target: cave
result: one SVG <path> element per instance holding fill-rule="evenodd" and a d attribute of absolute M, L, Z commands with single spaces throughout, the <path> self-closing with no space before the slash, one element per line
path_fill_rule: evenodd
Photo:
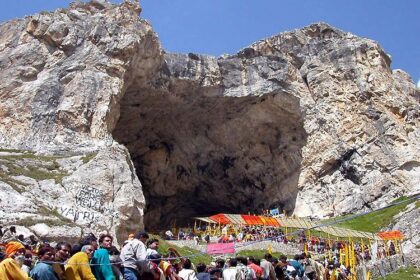
<path fill-rule="evenodd" d="M 163 89 L 133 82 L 127 89 L 120 103 L 120 116 L 113 133 L 114 139 L 128 148 L 138 176 L 142 184 L 146 203 L 144 218 L 145 229 L 155 231 L 166 229 L 173 226 L 185 226 L 191 223 L 193 217 L 207 216 L 219 213 L 261 213 L 263 209 L 277 207 L 281 210 L 292 211 L 296 200 L 302 157 L 302 148 L 307 142 L 298 98 L 281 90 L 266 94 L 239 97 L 225 96 L 221 87 L 196 87 L 179 80 L 179 85 Z"/>

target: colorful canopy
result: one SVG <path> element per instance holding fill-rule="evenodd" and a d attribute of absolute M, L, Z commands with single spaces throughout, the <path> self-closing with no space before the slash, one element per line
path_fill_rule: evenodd
<path fill-rule="evenodd" d="M 196 217 L 195 219 L 208 223 L 213 224 L 215 224 L 218 223 L 212 220 L 207 217 Z"/>
<path fill-rule="evenodd" d="M 274 218 L 277 219 L 282 226 L 292 228 L 309 229 L 314 227 L 320 224 L 319 222 L 303 218 L 292 218 L 281 216 Z"/>
<path fill-rule="evenodd" d="M 248 215 L 232 214 L 218 214 L 209 217 L 197 218 L 196 219 L 209 223 L 224 225 L 228 224 L 237 225 L 256 225 L 261 226 L 284 227 L 302 229 L 311 229 L 315 227 L 315 230 L 324 232 L 334 236 L 347 237 L 364 238 L 382 240 L 403 239 L 404 237 L 401 232 L 398 231 L 384 232 L 376 234 L 368 232 L 359 231 L 333 226 L 320 226 L 322 221 L 315 221 L 303 218 L 292 218 L 280 216 L 274 217 Z"/>
<path fill-rule="evenodd" d="M 209 219 L 213 221 L 213 223 L 223 224 L 223 225 L 227 224 L 240 225 L 251 225 L 268 226 L 279 227 L 281 226 L 277 219 L 272 217 L 260 216 L 247 215 L 233 214 L 219 214 L 204 218 L 197 218 L 203 221 Z"/>
<path fill-rule="evenodd" d="M 383 240 L 400 240 L 404 239 L 404 235 L 398 230 L 393 230 L 395 231 L 391 231 L 379 232 L 377 235 Z"/>

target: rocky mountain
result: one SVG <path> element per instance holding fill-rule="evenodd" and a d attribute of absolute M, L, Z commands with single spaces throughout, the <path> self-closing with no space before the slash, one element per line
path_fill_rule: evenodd
<path fill-rule="evenodd" d="M 141 10 L 138 4 L 127 1 L 117 6 L 103 1 L 93 1 L 0 24 L 0 212 L 3 224 L 20 224 L 41 235 L 65 226 L 74 238 L 88 230 L 109 230 L 122 240 L 131 232 L 145 225 L 149 229 L 164 229 L 175 223 L 186 223 L 188 218 L 223 212 L 240 213 L 278 207 L 296 215 L 322 218 L 378 208 L 401 196 L 420 192 L 419 93 L 410 77 L 401 70 L 391 70 L 391 58 L 376 42 L 344 32 L 324 23 L 319 23 L 259 41 L 233 55 L 214 57 L 197 54 L 173 54 L 164 51 L 150 24 L 139 16 Z"/>

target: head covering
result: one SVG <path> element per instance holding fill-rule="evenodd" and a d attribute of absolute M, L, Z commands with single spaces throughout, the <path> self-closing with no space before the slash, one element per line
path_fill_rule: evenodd
<path fill-rule="evenodd" d="M 21 249 L 25 249 L 25 248 L 22 243 L 15 241 L 11 241 L 6 244 L 6 256 L 9 257 L 13 256 L 17 251 Z"/>

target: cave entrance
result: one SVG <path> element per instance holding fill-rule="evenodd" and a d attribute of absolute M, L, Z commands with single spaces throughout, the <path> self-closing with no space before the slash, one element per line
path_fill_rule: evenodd
<path fill-rule="evenodd" d="M 257 213 L 272 207 L 293 211 L 297 194 L 302 155 L 301 151 L 306 139 L 298 98 L 283 92 L 279 92 L 262 96 L 235 97 L 217 96 L 207 96 L 198 92 L 181 95 L 131 86 L 121 101 L 120 118 L 113 133 L 114 138 L 128 148 L 136 168 L 137 174 L 142 184 L 146 203 L 144 221 L 146 229 L 155 231 L 170 228 L 175 222 L 177 226 L 185 226 L 190 223 L 192 217 L 212 215 L 218 213 Z"/>

